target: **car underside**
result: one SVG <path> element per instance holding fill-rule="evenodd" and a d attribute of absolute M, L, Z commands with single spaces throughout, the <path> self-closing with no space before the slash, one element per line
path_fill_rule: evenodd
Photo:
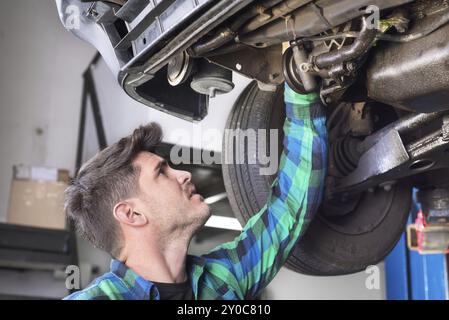
<path fill-rule="evenodd" d="M 288 266 L 298 272 L 317 275 L 333 275 L 357 272 L 382 260 L 392 249 L 404 230 L 415 188 L 429 224 L 446 228 L 449 221 L 449 4 L 446 0 L 358 0 L 127 0 L 99 1 L 57 0 L 61 22 L 76 35 L 96 47 L 128 95 L 144 104 L 188 121 L 200 121 L 207 115 L 209 99 L 233 90 L 232 73 L 238 73 L 254 80 L 237 101 L 226 124 L 228 129 L 281 129 L 284 117 L 282 110 L 282 90 L 285 82 L 295 91 L 302 94 L 317 91 L 328 112 L 329 156 L 324 203 L 288 260 Z M 259 177 L 260 164 L 223 164 L 223 175 L 230 203 L 236 215 L 244 223 L 265 204 L 274 176 Z M 81 21 L 77 28 L 70 28 L 67 23 L 72 8 L 79 8 Z M 224 139 L 222 155 L 232 151 Z M 442 251 L 447 249 L 447 241 L 441 240 Z M 266 114 L 263 118 L 250 116 L 255 113 Z"/>

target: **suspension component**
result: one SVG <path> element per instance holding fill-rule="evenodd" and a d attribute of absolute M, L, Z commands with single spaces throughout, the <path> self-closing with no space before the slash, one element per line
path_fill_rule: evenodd
<path fill-rule="evenodd" d="M 193 68 L 193 59 L 184 51 L 171 60 L 168 65 L 167 70 L 167 79 L 171 86 L 176 86 L 181 84 L 185 81 L 191 76 Z"/>
<path fill-rule="evenodd" d="M 191 88 L 195 91 L 201 94 L 208 95 L 211 99 L 217 95 L 227 93 L 231 91 L 234 87 L 234 83 L 232 81 L 232 71 L 229 70 L 209 62 L 205 60 L 201 60 L 198 65 L 198 70 L 193 77 L 191 83 Z"/>
<path fill-rule="evenodd" d="M 356 169 L 358 162 L 360 158 L 361 154 L 359 150 L 359 145 L 361 144 L 361 140 L 353 137 L 349 135 L 345 135 L 347 136 L 337 139 L 331 146 L 331 160 L 330 169 L 333 175 L 342 177 L 347 175 Z"/>
<path fill-rule="evenodd" d="M 312 92 L 316 90 L 318 86 L 311 65 L 308 60 L 308 55 L 302 43 L 292 42 L 290 47 L 285 52 L 283 56 L 283 71 L 285 80 L 293 90 L 301 94 L 304 94 Z"/>

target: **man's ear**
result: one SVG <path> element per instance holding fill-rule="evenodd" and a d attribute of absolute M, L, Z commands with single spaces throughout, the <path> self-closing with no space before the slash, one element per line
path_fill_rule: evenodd
<path fill-rule="evenodd" d="M 148 221 L 145 215 L 139 213 L 134 211 L 134 209 L 132 205 L 126 201 L 123 201 L 116 204 L 113 209 L 113 214 L 116 220 L 120 222 L 128 225 L 137 227 L 142 226 L 148 223 Z"/>

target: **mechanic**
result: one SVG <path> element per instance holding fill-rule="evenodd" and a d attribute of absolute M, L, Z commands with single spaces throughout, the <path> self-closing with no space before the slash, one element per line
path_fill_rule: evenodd
<path fill-rule="evenodd" d="M 233 241 L 222 245 L 202 256 L 192 256 L 187 254 L 190 241 L 210 217 L 210 210 L 191 182 L 191 173 L 172 169 L 163 158 L 154 153 L 154 148 L 161 140 L 161 128 L 154 123 L 136 129 L 133 133 L 100 152 L 83 166 L 66 192 L 66 207 L 69 218 L 73 220 L 79 232 L 95 246 L 109 252 L 113 258 L 110 271 L 96 279 L 85 289 L 72 294 L 64 299 L 186 299 L 254 299 L 271 281 L 285 262 L 290 252 L 312 219 L 322 199 L 327 157 L 327 134 L 325 124 L 325 111 L 316 93 L 299 95 L 286 85 L 284 95 L 286 111 L 284 147 L 277 176 L 272 185 L 271 193 L 264 207 L 248 221 L 241 234 Z"/>

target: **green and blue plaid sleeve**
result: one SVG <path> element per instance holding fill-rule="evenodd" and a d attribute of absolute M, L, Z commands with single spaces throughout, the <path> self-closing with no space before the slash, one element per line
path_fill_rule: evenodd
<path fill-rule="evenodd" d="M 222 292 L 221 298 L 232 297 L 243 299 L 255 298 L 260 291 L 271 281 L 285 262 L 294 245 L 304 233 L 317 210 L 322 199 L 327 159 L 327 133 L 325 123 L 325 110 L 316 93 L 305 95 L 297 94 L 286 85 L 284 95 L 287 116 L 284 125 L 284 149 L 281 157 L 279 170 L 266 205 L 248 221 L 242 232 L 234 241 L 222 245 L 202 257 L 206 260 L 203 277 L 204 289 L 198 298 L 214 298 L 212 287 Z"/>

